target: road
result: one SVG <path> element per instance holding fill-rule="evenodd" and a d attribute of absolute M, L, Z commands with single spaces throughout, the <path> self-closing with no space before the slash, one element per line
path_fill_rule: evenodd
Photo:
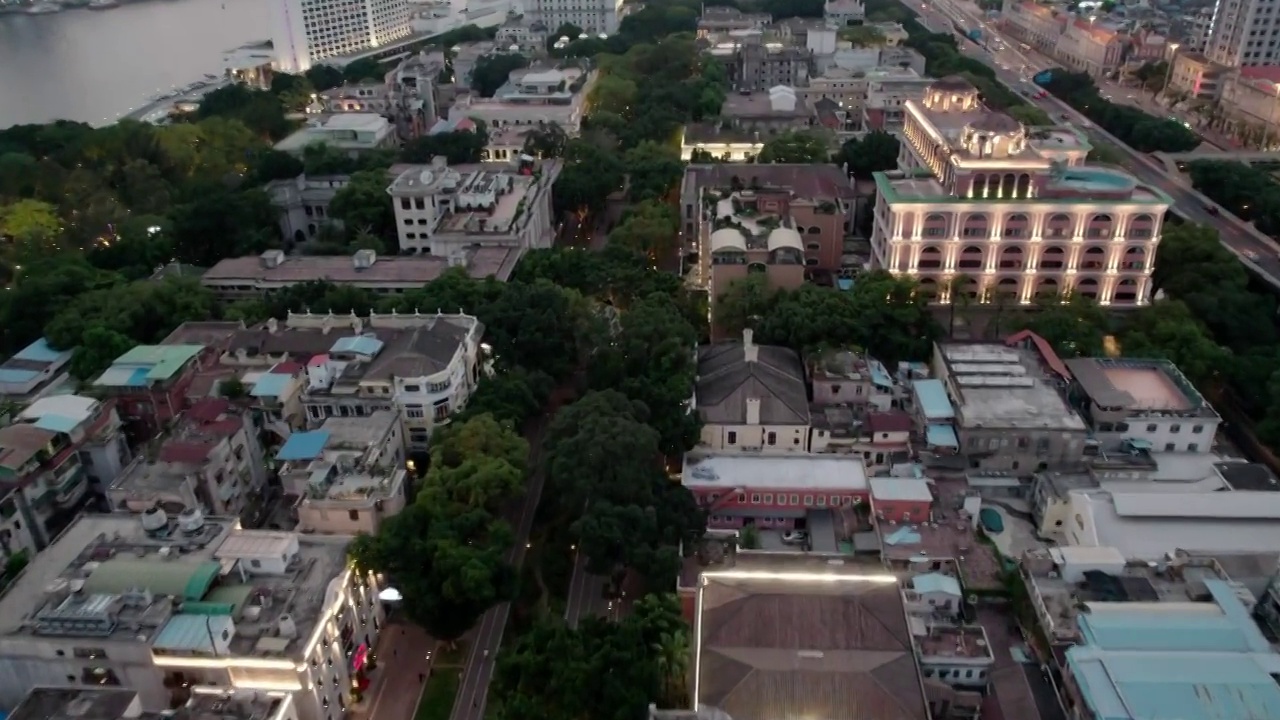
<path fill-rule="evenodd" d="M 510 611 L 510 603 L 502 603 L 485 613 L 473 633 L 467 659 L 450 720 L 482 720 L 495 662 Z M 545 481 L 545 475 L 541 468 L 542 441 L 553 413 L 549 412 L 540 418 L 528 437 L 530 445 L 529 467 L 534 469 L 525 495 L 507 516 L 515 530 L 515 542 L 505 560 L 518 571 L 527 553 L 530 534 Z"/>
<path fill-rule="evenodd" d="M 1205 209 L 1215 204 L 1189 187 L 1185 179 L 1168 176 L 1158 161 L 1132 149 L 1094 124 L 1074 109 L 1051 95 L 1044 98 L 1027 100 L 1056 119 L 1062 119 L 1086 131 L 1095 142 L 1102 141 L 1115 146 L 1123 156 L 1122 166 L 1145 184 L 1160 189 L 1173 199 L 1172 210 L 1187 220 L 1214 228 L 1225 246 L 1275 288 L 1280 289 L 1280 245 L 1225 210 L 1213 216 Z M 934 0 L 923 6 L 917 2 L 903 3 L 919 15 L 922 24 L 934 32 L 945 32 L 957 34 L 964 55 L 982 62 L 992 68 L 1000 81 L 1016 91 L 1025 90 L 1029 85 L 1028 78 L 1040 70 L 1059 65 L 1035 54 L 1025 54 L 1015 39 L 1003 35 L 995 23 L 982 18 L 975 5 L 957 0 Z M 959 22 L 968 29 L 982 28 L 985 47 L 980 47 L 959 34 L 952 22 Z"/>
<path fill-rule="evenodd" d="M 593 616 L 613 616 L 614 603 L 606 599 L 604 595 L 609 582 L 608 578 L 588 573 L 586 569 L 586 556 L 575 553 L 574 569 L 571 577 L 566 607 L 565 620 L 569 627 L 576 628 L 581 618 Z"/>

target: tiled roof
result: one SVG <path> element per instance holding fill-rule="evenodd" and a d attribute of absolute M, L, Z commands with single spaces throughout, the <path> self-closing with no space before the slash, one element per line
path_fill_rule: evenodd
<path fill-rule="evenodd" d="M 764 345 L 758 346 L 758 359 L 754 362 L 747 362 L 743 343 L 739 341 L 718 343 L 700 348 L 698 355 L 697 407 L 705 422 L 721 424 L 745 424 L 747 399 L 760 399 L 760 420 L 761 424 L 794 425 L 809 424 L 810 418 L 804 369 L 798 354 L 786 348 Z"/>

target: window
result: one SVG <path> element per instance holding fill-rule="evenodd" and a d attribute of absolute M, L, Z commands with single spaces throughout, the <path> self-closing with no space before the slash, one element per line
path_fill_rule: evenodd
<path fill-rule="evenodd" d="M 250 559 L 250 566 L 253 568 L 261 568 L 261 561 L 256 559 Z"/>
<path fill-rule="evenodd" d="M 798 494 L 791 494 L 790 497 L 790 505 L 799 505 L 799 501 L 800 499 Z"/>
<path fill-rule="evenodd" d="M 353 521 L 358 521 L 360 518 L 359 509 L 349 509 L 349 519 Z"/>
<path fill-rule="evenodd" d="M 424 408 L 420 405 L 405 405 L 405 411 L 406 417 L 412 419 L 420 419 L 425 417 Z"/>
<path fill-rule="evenodd" d="M 804 505 L 807 507 L 813 505 L 814 500 L 812 495 L 804 495 Z"/>
<path fill-rule="evenodd" d="M 763 494 L 763 502 L 766 504 L 773 504 L 773 494 Z"/>
<path fill-rule="evenodd" d="M 771 431 L 767 433 L 766 440 L 768 445 L 772 446 L 776 445 L 777 435 L 776 437 L 776 432 Z"/>
<path fill-rule="evenodd" d="M 827 498 L 828 497 L 820 495 L 816 497 L 816 502 L 818 507 L 825 507 Z"/>
<path fill-rule="evenodd" d="M 836 495 L 832 495 L 830 499 L 830 507 L 838 507 L 840 504 L 840 496 Z"/>
<path fill-rule="evenodd" d="M 419 385 L 409 385 L 407 384 L 403 386 L 404 392 L 409 393 L 418 393 L 422 390 Z"/>
<path fill-rule="evenodd" d="M 735 431 L 729 431 L 727 434 L 727 445 L 735 445 L 737 440 L 737 436 Z"/>
<path fill-rule="evenodd" d="M 1146 428 L 1147 433 L 1151 433 L 1156 432 L 1157 428 L 1158 427 L 1154 424 L 1148 424 Z"/>
<path fill-rule="evenodd" d="M 1164 447 L 1165 452 L 1174 452 L 1176 449 L 1176 443 L 1166 443 Z"/>
<path fill-rule="evenodd" d="M 744 493 L 738 493 L 736 497 L 736 502 L 740 504 L 745 504 L 747 499 L 746 494 Z"/>
<path fill-rule="evenodd" d="M 1189 443 L 1187 448 L 1188 452 L 1198 452 L 1198 443 Z"/>
<path fill-rule="evenodd" d="M 1204 425 L 1193 425 L 1192 428 L 1192 434 L 1199 434 L 1203 433 L 1204 429 Z"/>
<path fill-rule="evenodd" d="M 73 649 L 73 656 L 77 658 L 90 659 L 109 659 L 105 649 L 90 647 L 77 647 Z M 58 655 L 62 655 L 61 650 Z"/>
<path fill-rule="evenodd" d="M 1170 426 L 1170 432 L 1175 434 L 1179 432 L 1181 428 L 1180 424 L 1174 424 Z"/>
<path fill-rule="evenodd" d="M 761 495 L 757 493 L 751 494 L 751 504 L 760 504 L 761 500 Z"/>
<path fill-rule="evenodd" d="M 783 506 L 787 504 L 787 495 L 784 493 L 779 493 L 777 496 L 777 505 Z"/>

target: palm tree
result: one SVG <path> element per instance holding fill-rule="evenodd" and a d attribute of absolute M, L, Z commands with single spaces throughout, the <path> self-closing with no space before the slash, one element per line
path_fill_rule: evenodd
<path fill-rule="evenodd" d="M 663 707 L 672 708 L 685 706 L 687 702 L 686 695 L 687 677 L 689 666 L 690 651 L 687 631 L 677 630 L 661 634 L 652 648 L 658 661 L 663 683 L 662 693 Z"/>
<path fill-rule="evenodd" d="M 954 336 L 957 306 L 961 306 L 961 310 L 967 310 L 972 303 L 972 299 L 966 291 L 973 278 L 965 273 L 959 273 L 951 278 L 948 284 L 949 308 L 949 320 L 948 335 Z"/>

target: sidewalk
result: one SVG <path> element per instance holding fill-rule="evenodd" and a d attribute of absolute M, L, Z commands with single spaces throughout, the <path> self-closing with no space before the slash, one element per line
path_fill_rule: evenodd
<path fill-rule="evenodd" d="M 429 675 L 437 643 L 420 628 L 411 624 L 391 623 L 382 630 L 376 652 L 378 666 L 374 673 L 365 700 L 350 713 L 352 720 L 413 720 L 424 683 L 418 679 Z"/>

